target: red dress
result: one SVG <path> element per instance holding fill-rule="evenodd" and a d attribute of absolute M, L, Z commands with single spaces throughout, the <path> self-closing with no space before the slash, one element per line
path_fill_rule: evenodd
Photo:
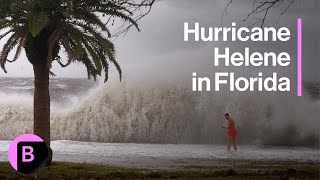
<path fill-rule="evenodd" d="M 228 128 L 227 133 L 228 136 L 235 137 L 237 136 L 237 131 L 235 127 L 230 127 L 232 128 Z"/>

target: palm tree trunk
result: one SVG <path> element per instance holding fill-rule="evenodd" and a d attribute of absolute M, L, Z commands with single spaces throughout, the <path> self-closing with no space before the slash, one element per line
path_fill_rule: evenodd
<path fill-rule="evenodd" d="M 34 134 L 37 135 L 43 139 L 47 145 L 49 153 L 48 156 L 49 154 L 48 160 L 49 158 L 48 164 L 50 164 L 52 160 L 52 151 L 50 147 L 50 104 L 49 83 L 49 69 L 46 64 L 40 64 L 36 65 L 33 65 L 34 73 L 34 77 L 35 79 L 34 84 L 35 88 L 34 93 Z"/>

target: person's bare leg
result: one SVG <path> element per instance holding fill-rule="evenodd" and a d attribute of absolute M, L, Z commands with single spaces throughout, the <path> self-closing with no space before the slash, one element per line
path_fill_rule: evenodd
<path fill-rule="evenodd" d="M 235 144 L 235 137 L 232 137 L 231 140 L 231 144 L 234 148 L 235 151 L 237 151 Z M 234 168 L 236 165 L 235 161 L 234 160 L 234 159 L 231 160 L 232 164 L 232 168 Z"/>
<path fill-rule="evenodd" d="M 230 149 L 232 141 L 232 137 L 230 136 L 228 136 L 227 150 L 230 151 Z"/>
<path fill-rule="evenodd" d="M 230 143 L 229 150 L 230 152 L 231 145 L 232 147 L 234 143 L 233 142 L 234 138 L 232 136 L 228 136 L 228 140 Z M 235 167 L 235 163 L 233 158 L 234 157 L 230 158 L 231 164 L 230 163 L 231 168 L 234 168 Z"/>
<path fill-rule="evenodd" d="M 233 143 L 234 139 L 233 137 L 230 137 L 230 150 L 232 146 L 233 148 L 234 146 L 234 141 Z"/>
<path fill-rule="evenodd" d="M 232 137 L 232 144 L 234 148 L 235 151 L 237 151 L 236 141 L 236 137 Z"/>

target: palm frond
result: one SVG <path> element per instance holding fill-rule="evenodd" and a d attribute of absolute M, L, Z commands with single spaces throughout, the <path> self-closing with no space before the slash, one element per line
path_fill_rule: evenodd
<path fill-rule="evenodd" d="M 68 39 L 66 37 L 62 36 L 61 39 L 61 43 L 64 48 L 66 51 L 68 56 L 68 60 L 66 64 L 64 65 L 60 63 L 61 67 L 66 67 L 71 64 L 71 63 L 73 59 L 73 53 L 72 49 L 70 45 L 70 41 L 68 41 Z"/>
<path fill-rule="evenodd" d="M 0 40 L 1 40 L 14 31 L 12 30 L 10 30 L 0 35 Z"/>
<path fill-rule="evenodd" d="M 94 1 L 83 0 L 0 0 L 0 32 L 0 40 L 9 37 L 7 42 L 5 42 L 0 56 L 0 64 L 3 70 L 6 72 L 5 66 L 6 62 L 12 62 L 16 61 L 24 47 L 28 58 L 31 63 L 46 63 L 50 70 L 53 61 L 56 60 L 62 67 L 66 67 L 74 62 L 80 62 L 87 68 L 88 78 L 96 79 L 104 71 L 106 81 L 108 80 L 109 64 L 113 63 L 119 73 L 121 82 L 122 72 L 120 65 L 116 60 L 116 53 L 114 45 L 111 39 L 121 33 L 126 32 L 132 25 L 140 31 L 137 21 L 149 13 L 152 5 L 156 0 L 92 0 Z M 68 57 L 66 63 L 62 63 L 59 52 L 64 49 Z M 116 32 L 111 33 L 109 26 L 114 26 L 114 20 L 120 21 L 118 28 L 114 27 L 111 29 L 116 29 Z M 8 55 L 15 47 L 17 48 L 12 61 L 8 61 Z M 107 16 L 106 19 L 101 18 Z"/>
<path fill-rule="evenodd" d="M 50 70 L 51 66 L 53 59 L 53 54 L 52 56 L 54 46 L 59 42 L 60 36 L 63 29 L 63 27 L 58 27 L 58 29 L 57 27 L 49 37 L 48 40 L 48 50 L 47 65 Z"/>
<path fill-rule="evenodd" d="M 9 62 L 15 62 L 19 57 L 24 46 L 25 46 L 27 35 L 28 37 L 28 32 L 25 32 L 22 38 L 21 37 L 19 44 L 18 42 L 18 46 L 14 57 L 12 61 Z"/>
<path fill-rule="evenodd" d="M 20 39 L 21 39 L 20 33 L 17 32 L 13 34 L 4 45 L 2 51 L 1 50 L 0 61 L 0 65 L 2 69 L 3 69 L 6 74 L 7 72 L 5 66 L 6 62 L 8 61 L 7 58 L 11 50 L 18 44 Z"/>
<path fill-rule="evenodd" d="M 29 30 L 33 37 L 36 37 L 40 32 L 47 24 L 49 20 L 48 15 L 43 11 L 36 12 L 32 11 L 31 10 L 27 16 L 28 23 L 29 27 Z"/>

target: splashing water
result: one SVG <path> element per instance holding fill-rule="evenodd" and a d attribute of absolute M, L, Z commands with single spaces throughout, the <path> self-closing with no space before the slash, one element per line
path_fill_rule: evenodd
<path fill-rule="evenodd" d="M 192 92 L 188 84 L 180 83 L 163 86 L 159 84 L 152 87 L 135 87 L 124 83 L 112 86 L 108 84 L 100 85 L 97 89 L 91 90 L 90 94 L 67 110 L 62 110 L 54 107 L 51 114 L 52 126 L 52 139 L 57 140 L 69 140 L 103 142 L 165 143 L 208 143 L 219 144 L 225 142 L 225 130 L 219 127 L 226 123 L 223 116 L 226 111 L 230 113 L 236 122 L 239 133 L 238 141 L 243 144 L 255 145 L 260 144 L 267 145 L 306 146 L 319 146 L 319 133 L 318 128 L 320 124 L 318 120 L 320 103 L 309 99 L 307 95 L 302 98 L 284 94 L 242 93 L 198 93 Z M 32 131 L 32 102 L 28 96 L 23 96 L 26 102 L 10 103 L 1 96 L 0 105 L 0 139 L 9 140 L 20 134 Z"/>

